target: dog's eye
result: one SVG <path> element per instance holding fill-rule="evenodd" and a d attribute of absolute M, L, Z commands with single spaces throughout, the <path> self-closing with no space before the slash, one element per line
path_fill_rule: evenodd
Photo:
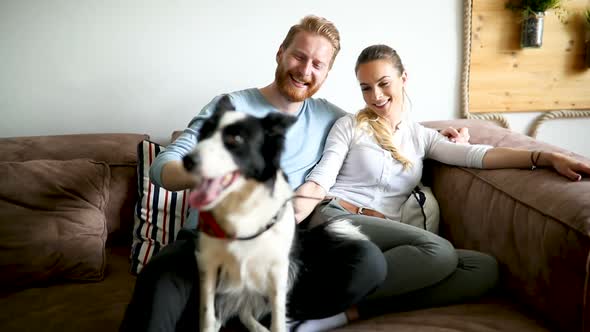
<path fill-rule="evenodd" d="M 235 134 L 237 135 L 227 135 L 225 138 L 225 143 L 229 146 L 235 147 L 240 145 L 243 144 L 244 140 L 242 136 Z"/>

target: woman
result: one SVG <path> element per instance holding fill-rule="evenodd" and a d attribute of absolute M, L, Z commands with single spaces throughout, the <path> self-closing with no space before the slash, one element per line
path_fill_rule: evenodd
<path fill-rule="evenodd" d="M 389 267 L 386 281 L 363 302 L 346 313 L 346 318 L 365 318 L 393 310 L 403 310 L 461 302 L 481 296 L 495 285 L 498 274 L 497 264 L 494 258 L 482 253 L 465 250 L 455 250 L 447 240 L 419 228 L 392 221 L 400 220 L 402 206 L 422 176 L 423 160 L 429 158 L 453 165 L 480 168 L 520 168 L 551 167 L 570 180 L 579 181 L 582 177 L 580 172 L 590 174 L 590 166 L 558 153 L 520 150 L 508 148 L 494 148 L 490 146 L 457 144 L 451 142 L 435 131 L 405 119 L 407 100 L 405 92 L 407 74 L 397 52 L 386 45 L 375 45 L 367 48 L 359 55 L 355 69 L 366 107 L 357 114 L 343 117 L 334 124 L 327 139 L 322 159 L 307 178 L 307 182 L 296 191 L 298 195 L 323 199 L 310 219 L 311 223 L 346 214 L 382 251 Z M 317 204 L 317 200 L 299 199 L 295 203 L 297 221 L 305 219 Z M 343 325 L 342 313 L 338 322 Z"/>

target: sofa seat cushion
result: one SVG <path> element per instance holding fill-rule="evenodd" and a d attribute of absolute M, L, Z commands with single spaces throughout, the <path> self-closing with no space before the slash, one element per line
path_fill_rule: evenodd
<path fill-rule="evenodd" d="M 488 297 L 476 302 L 397 313 L 392 313 L 366 320 L 358 321 L 332 331 L 345 332 L 365 332 L 384 331 L 407 332 L 461 332 L 465 331 L 478 332 L 518 331 L 523 332 L 549 332 L 550 330 L 544 327 L 543 322 L 534 318 L 527 313 L 519 306 L 507 300 L 503 297 Z"/>
<path fill-rule="evenodd" d="M 57 285 L 45 288 L 33 288 L 0 297 L 0 331 L 33 331 L 60 332 L 77 331 L 94 332 L 117 331 L 132 293 L 136 278 L 128 273 L 129 247 L 116 247 L 108 249 L 108 262 L 104 280 L 98 283 L 72 283 Z M 354 331 L 358 332 L 369 331 L 385 331 L 408 332 L 412 331 L 439 332 L 465 331 L 480 332 L 507 331 L 532 332 L 549 332 L 539 322 L 505 297 L 498 296 L 485 298 L 477 302 L 398 313 L 393 313 L 348 325 L 334 331 Z M 236 328 L 227 328 L 223 332 L 236 332 L 245 330 Z"/>
<path fill-rule="evenodd" d="M 135 277 L 130 274 L 128 261 L 129 247 L 115 247 L 107 249 L 107 263 L 104 280 L 97 283 L 66 283 L 47 287 L 31 288 L 18 292 L 0 296 L 0 331 L 58 331 L 62 332 L 71 331 L 98 332 L 117 331 L 127 305 L 130 300 L 135 281 Z"/>
<path fill-rule="evenodd" d="M 25 287 L 33 283 L 45 282 L 60 278 L 71 280 L 102 280 L 105 261 L 104 247 L 107 235 L 106 220 L 104 213 L 108 200 L 110 173 L 107 164 L 82 159 L 68 161 L 40 160 L 21 162 L 0 162 L 0 242 L 0 289 Z"/>

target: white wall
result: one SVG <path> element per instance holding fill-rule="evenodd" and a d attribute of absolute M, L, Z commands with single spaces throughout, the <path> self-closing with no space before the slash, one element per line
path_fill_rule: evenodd
<path fill-rule="evenodd" d="M 220 93 L 251 87 L 261 87 L 271 82 L 274 76 L 276 51 L 289 27 L 305 15 L 312 13 L 329 18 L 336 23 L 342 34 L 342 50 L 326 83 L 319 93 L 352 113 L 363 105 L 353 70 L 355 58 L 364 47 L 374 43 L 386 43 L 397 49 L 405 63 L 410 79 L 409 91 L 413 104 L 414 118 L 419 121 L 459 117 L 459 93 L 462 39 L 462 0 L 424 0 L 415 2 L 383 0 L 350 3 L 334 0 L 327 1 L 307 0 L 294 1 L 259 0 L 254 3 L 234 0 L 106 0 L 102 1 L 80 0 L 1 0 L 0 9 L 0 137 L 13 136 L 100 132 L 128 132 L 149 133 L 155 141 L 165 142 L 172 130 L 184 127 L 195 113 L 214 96 Z M 580 132 L 589 122 L 568 120 L 567 132 Z M 559 132 L 546 140 L 562 146 L 567 145 L 567 139 Z M 522 133 L 535 114 L 524 114 L 529 119 L 516 118 Z M 588 133 L 580 135 L 588 141 Z"/>

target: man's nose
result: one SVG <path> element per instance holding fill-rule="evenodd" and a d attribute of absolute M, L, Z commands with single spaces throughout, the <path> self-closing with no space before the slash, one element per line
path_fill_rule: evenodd
<path fill-rule="evenodd" d="M 312 63 L 308 61 L 309 62 L 303 62 L 299 67 L 300 75 L 304 77 L 308 77 L 311 76 L 312 68 Z"/>

